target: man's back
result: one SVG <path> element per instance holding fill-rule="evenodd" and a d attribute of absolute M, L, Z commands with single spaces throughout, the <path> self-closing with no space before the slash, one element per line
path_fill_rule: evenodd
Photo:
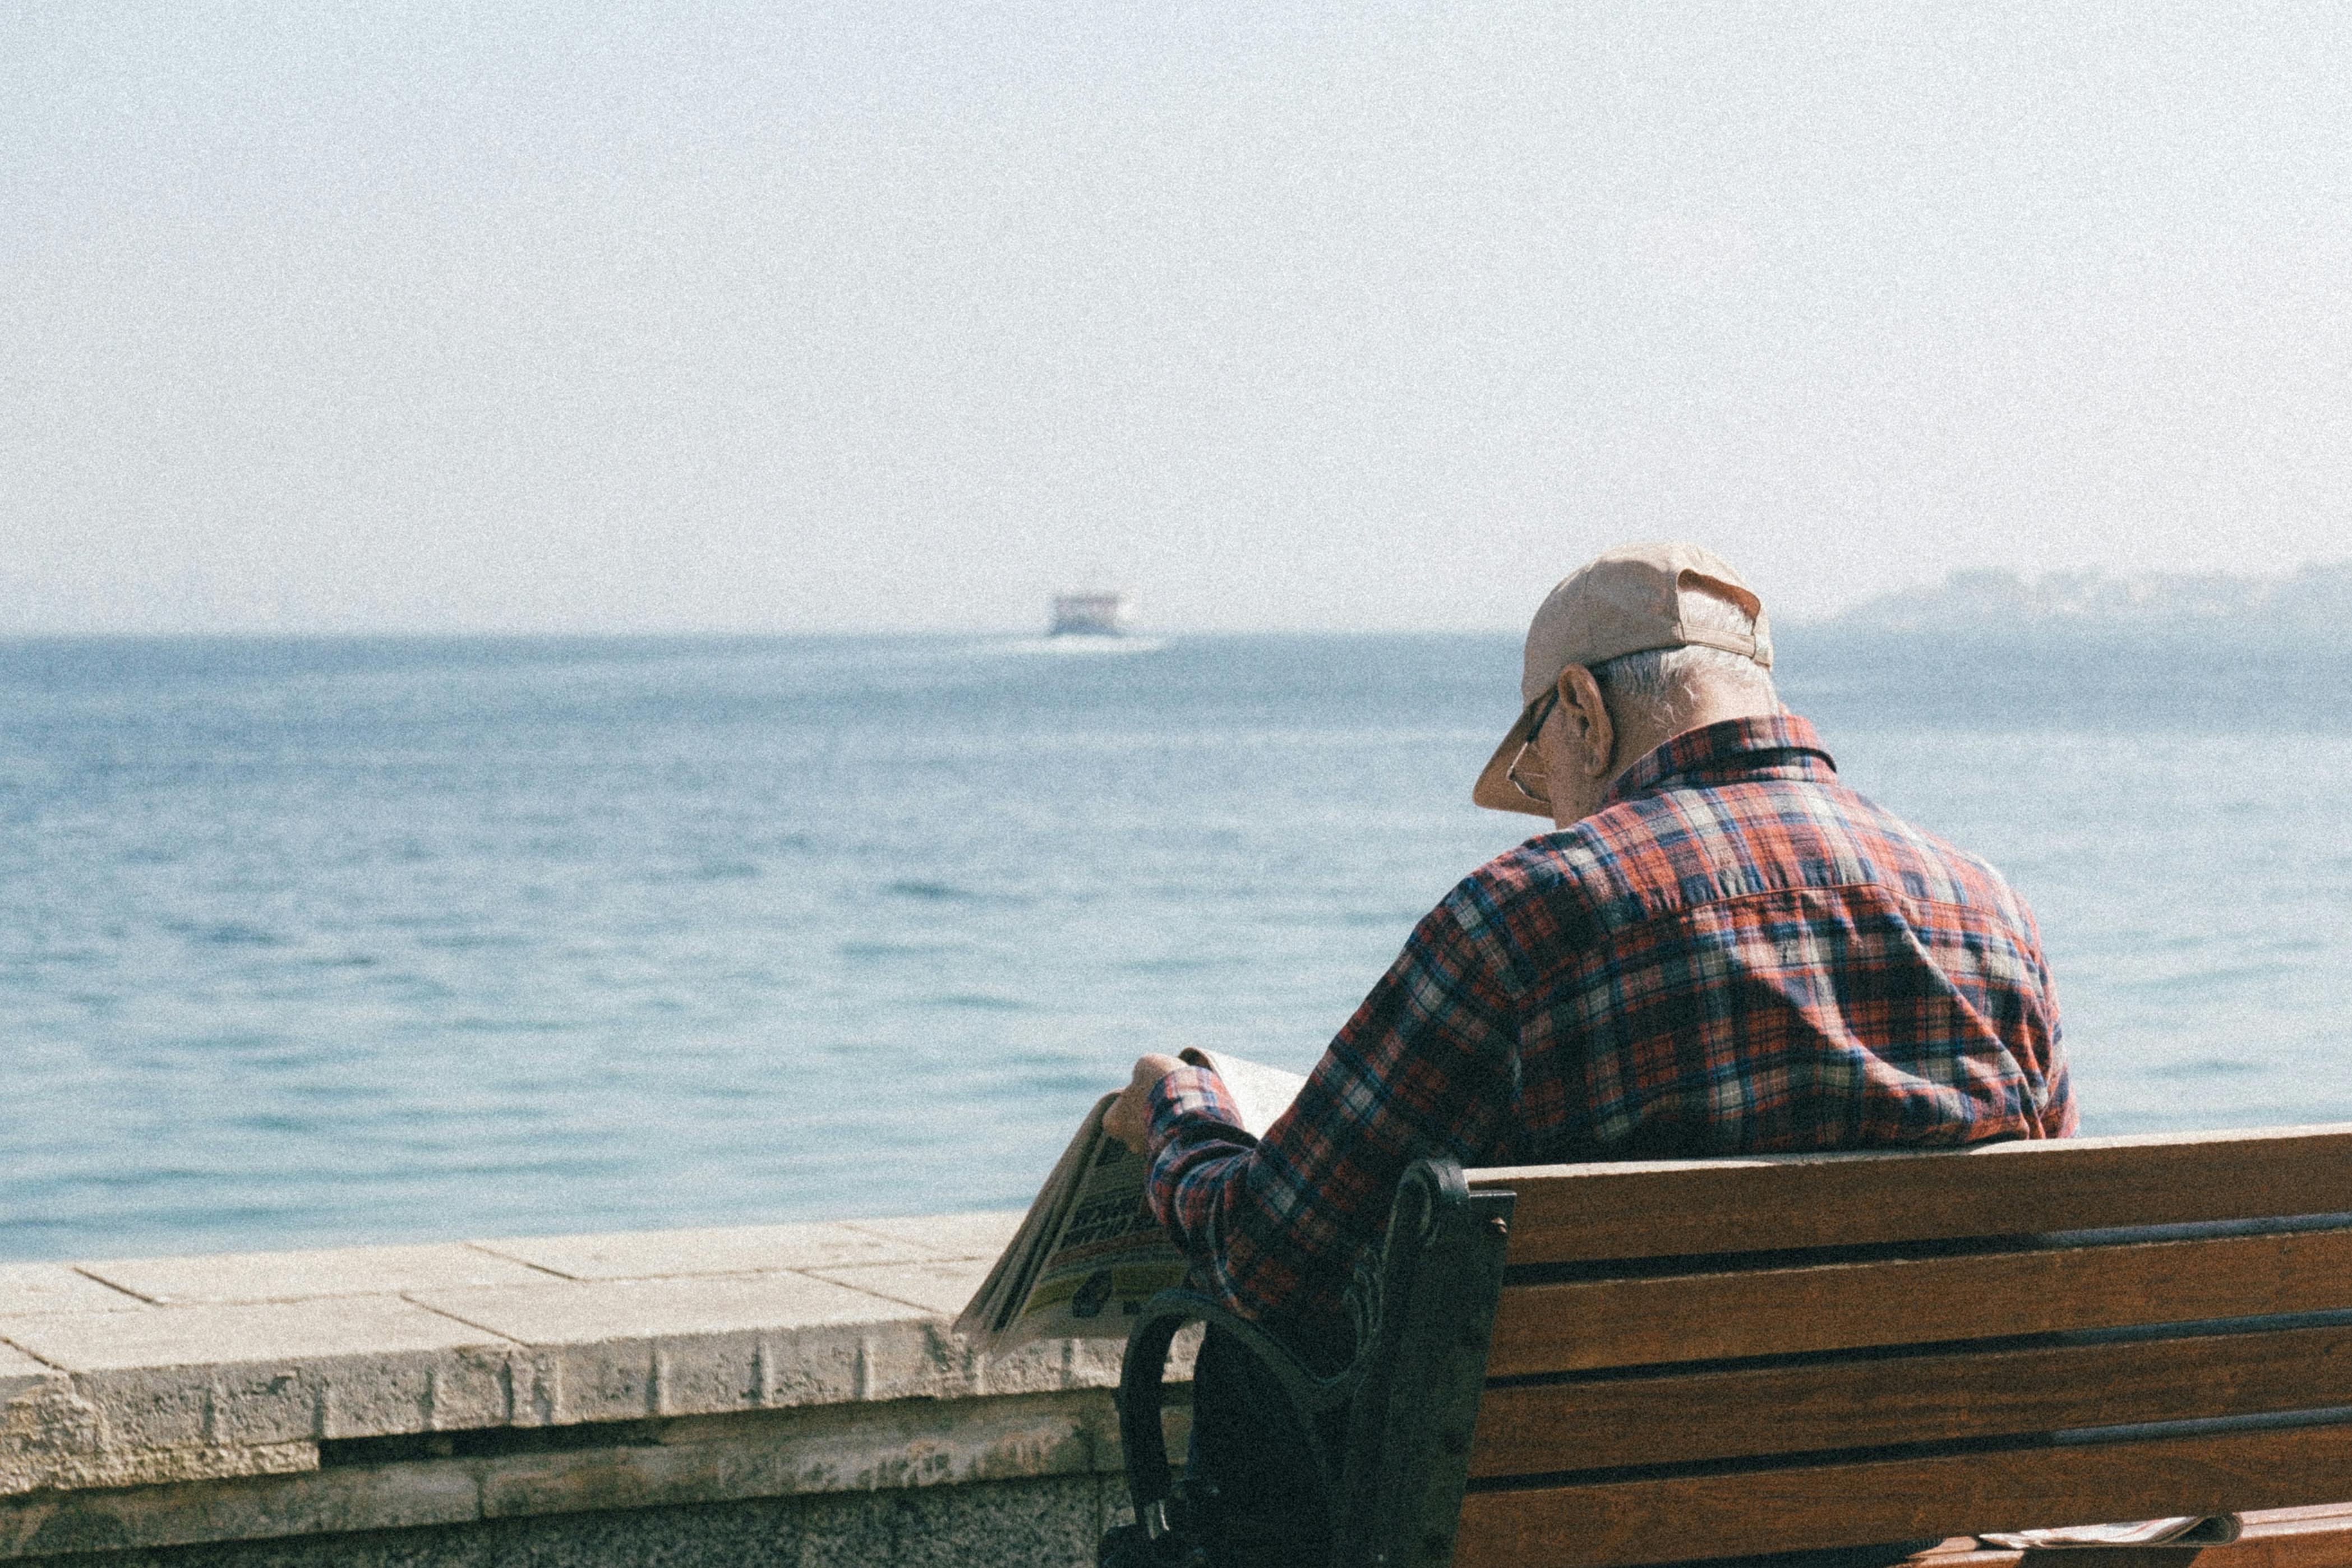
<path fill-rule="evenodd" d="M 1516 1109 L 1498 1147 L 1469 1152 L 1486 1163 L 1970 1142 L 1994 1137 L 2063 1136 L 2074 1130 L 2051 988 L 2030 910 L 1990 867 L 1896 818 L 1842 784 L 1806 722 L 1785 717 L 1719 724 L 1681 735 L 1627 771 L 1602 811 L 1496 858 L 1472 875 L 1452 901 L 1493 923 L 1525 978 L 1518 1016 Z"/>

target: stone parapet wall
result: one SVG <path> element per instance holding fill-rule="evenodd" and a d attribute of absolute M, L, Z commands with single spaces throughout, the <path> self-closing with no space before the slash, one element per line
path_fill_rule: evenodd
<path fill-rule="evenodd" d="M 476 1543 L 448 1561 L 476 1561 L 491 1522 L 638 1510 L 643 1517 L 598 1528 L 606 1539 L 675 1513 L 726 1533 L 698 1510 L 802 1500 L 777 1517 L 866 1517 L 814 1500 L 960 1488 L 923 1504 L 924 1517 L 1004 1518 L 1025 1497 L 1070 1531 L 1097 1528 L 1117 1502 L 1116 1342 L 1056 1342 L 984 1357 L 948 1329 L 1019 1219 L 988 1215 L 110 1262 L 0 1266 L 0 1559 L 165 1549 L 270 1542 L 277 1562 L 299 1541 L 374 1532 Z M 967 1539 L 961 1562 L 1037 1562 L 1034 1548 Z M 846 1538 L 809 1561 L 850 1562 Z M 438 1561 L 428 1543 L 400 1561 Z"/>

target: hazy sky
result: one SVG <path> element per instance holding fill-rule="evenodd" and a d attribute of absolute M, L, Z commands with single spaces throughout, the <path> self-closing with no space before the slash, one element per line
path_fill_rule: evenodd
<path fill-rule="evenodd" d="M 12 0 L 0 14 L 0 630 L 1030 627 L 1053 589 L 1108 572 L 1161 627 L 1518 626 L 1557 575 L 1616 537 L 1690 536 L 1724 549 L 1788 615 L 1976 564 L 2270 570 L 2352 553 L 2352 29 L 2334 5 L 1518 5 L 756 3 L 415 5 Z"/>

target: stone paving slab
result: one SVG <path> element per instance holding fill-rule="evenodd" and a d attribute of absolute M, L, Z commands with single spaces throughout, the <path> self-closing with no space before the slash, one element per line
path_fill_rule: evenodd
<path fill-rule="evenodd" d="M 157 1307 L 142 1311 L 0 1320 L 0 1335 L 66 1373 L 53 1385 L 9 1397 L 0 1411 L 0 1494 L 58 1487 L 118 1486 L 316 1468 L 320 1439 L 525 1424 L 535 1419 L 533 1371 L 511 1364 L 519 1345 L 394 1297 L 361 1297 L 258 1305 Z"/>
<path fill-rule="evenodd" d="M 543 1424 L 557 1425 L 862 1400 L 891 1394 L 971 1391 L 967 1354 L 906 1305 L 803 1275 L 774 1274 L 596 1281 L 416 1293 L 416 1301 L 533 1348 L 533 1397 Z"/>
<path fill-rule="evenodd" d="M 835 1223 L 822 1223 L 619 1233 L 491 1241 L 472 1244 L 480 1250 L 577 1280 L 613 1280 L 771 1272 L 853 1263 L 914 1259 L 939 1255 L 903 1240 Z"/>
<path fill-rule="evenodd" d="M 107 1285 L 62 1263 L 0 1264 L 0 1318 L 51 1312 L 86 1312 L 137 1310 L 148 1304 L 135 1296 Z"/>
<path fill-rule="evenodd" d="M 5 1397 L 8 1390 L 18 1380 L 27 1378 L 37 1379 L 56 1374 L 54 1369 L 4 1342 L 0 1342 L 0 1397 Z"/>
<path fill-rule="evenodd" d="M 451 1243 L 97 1261 L 77 1266 L 93 1279 L 158 1303 L 236 1303 L 394 1293 L 418 1289 L 548 1282 L 545 1271 L 466 1244 Z"/>
<path fill-rule="evenodd" d="M 1100 1387 L 1115 1384 L 1120 1346 L 1116 1341 L 1032 1344 L 990 1358 L 950 1332 L 940 1314 L 805 1275 L 777 1274 L 694 1279 L 609 1281 L 417 1294 L 415 1300 L 530 1346 L 530 1407 L 536 1424 L 567 1424 L 814 1405 Z"/>
<path fill-rule="evenodd" d="M 409 1300 L 517 1342 L 536 1346 L 591 1343 L 614 1339 L 655 1339 L 904 1319 L 914 1315 L 900 1304 L 825 1280 L 794 1273 L 567 1282 L 411 1292 Z"/>
<path fill-rule="evenodd" d="M 159 1308 L 138 1312 L 0 1318 L 0 1338 L 68 1372 L 89 1372 L 256 1363 L 447 1350 L 499 1343 L 497 1336 L 395 1297 L 358 1297 L 305 1301 Z"/>
<path fill-rule="evenodd" d="M 874 1265 L 811 1270 L 813 1276 L 897 1301 L 927 1312 L 952 1318 L 969 1302 L 994 1263 L 992 1258 Z"/>
<path fill-rule="evenodd" d="M 1012 1241 L 1025 1215 L 1024 1211 L 985 1211 L 943 1215 L 896 1217 L 842 1221 L 843 1226 L 918 1247 L 932 1254 L 950 1258 L 982 1258 L 992 1263 Z"/>

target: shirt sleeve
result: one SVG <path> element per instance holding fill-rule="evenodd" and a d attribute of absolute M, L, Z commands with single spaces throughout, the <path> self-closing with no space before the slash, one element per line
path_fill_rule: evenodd
<path fill-rule="evenodd" d="M 2037 1119 L 2042 1135 L 2050 1138 L 2072 1138 L 2079 1132 L 2080 1115 L 2073 1092 L 2055 984 L 2042 948 L 2037 919 L 2021 899 L 2019 907 L 2027 938 L 2038 1005 L 2042 1058 L 2039 1064 L 2044 1093 Z"/>
<path fill-rule="evenodd" d="M 2080 1124 L 2079 1112 L 2071 1089 L 2070 1075 L 2062 1057 L 2054 1062 L 2051 1079 L 2051 1095 L 2042 1117 L 2045 1135 L 2051 1138 L 2070 1138 L 2078 1134 Z"/>
<path fill-rule="evenodd" d="M 1475 877 L 1420 921 L 1402 953 L 1332 1042 L 1293 1105 L 1258 1142 L 1239 1127 L 1226 1089 L 1212 1070 L 1188 1067 L 1166 1076 L 1151 1092 L 1150 1205 L 1192 1262 L 1195 1283 L 1238 1313 L 1256 1319 L 1337 1313 L 1357 1261 L 1384 1225 L 1398 1181 L 1412 1160 L 1442 1155 L 1476 1163 L 1509 1123 L 1511 1071 L 1517 1046 L 1516 992 L 1495 912 Z"/>
<path fill-rule="evenodd" d="M 2072 1138 L 2079 1132 L 2080 1116 L 2072 1088 L 2069 1067 L 2063 1045 L 2063 1031 L 2053 990 L 2044 973 L 2043 998 L 2049 1027 L 2044 1079 L 2047 1089 L 2040 1118 L 2043 1134 L 2051 1138 Z"/>

